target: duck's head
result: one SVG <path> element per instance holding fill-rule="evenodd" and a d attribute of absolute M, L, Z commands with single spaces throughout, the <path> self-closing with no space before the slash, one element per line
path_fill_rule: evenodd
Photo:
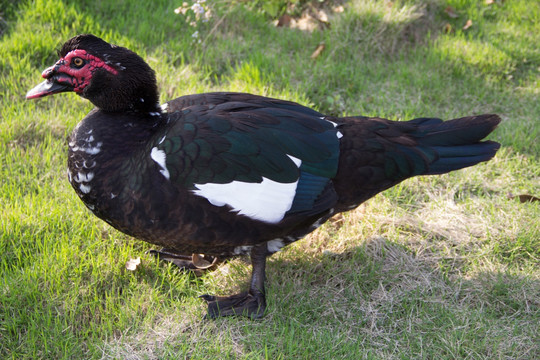
<path fill-rule="evenodd" d="M 154 72 L 144 60 L 133 52 L 125 48 L 110 44 L 93 35 L 86 34 L 73 37 L 64 44 L 59 52 L 60 59 L 52 66 L 43 71 L 42 76 L 46 80 L 28 92 L 25 98 L 30 99 L 38 98 L 63 92 L 72 91 L 89 100 L 97 107 L 103 110 L 113 112 L 126 111 L 154 112 L 159 110 L 159 96 Z"/>

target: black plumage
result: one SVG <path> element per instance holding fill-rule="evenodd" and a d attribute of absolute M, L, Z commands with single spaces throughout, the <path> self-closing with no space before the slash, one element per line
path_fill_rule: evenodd
<path fill-rule="evenodd" d="M 433 118 L 419 118 L 404 123 L 360 116 L 339 118 L 325 115 L 295 103 L 242 93 L 211 93 L 184 96 L 160 106 L 154 72 L 138 55 L 124 48 L 112 45 L 92 35 L 79 35 L 66 42 L 60 52 L 60 61 L 43 72 L 44 82 L 30 91 L 26 98 L 35 98 L 72 90 L 97 106 L 74 130 L 69 141 L 68 166 L 69 180 L 79 197 L 93 213 L 121 231 L 179 254 L 202 253 L 219 257 L 250 253 L 253 266 L 252 280 L 248 292 L 224 298 L 207 296 L 210 317 L 244 313 L 254 318 L 262 316 L 265 307 L 264 282 L 266 257 L 314 230 L 334 214 L 352 209 L 376 194 L 412 176 L 441 174 L 492 159 L 500 145 L 491 141 L 481 141 L 501 122 L 497 115 L 481 115 L 446 121 Z"/>

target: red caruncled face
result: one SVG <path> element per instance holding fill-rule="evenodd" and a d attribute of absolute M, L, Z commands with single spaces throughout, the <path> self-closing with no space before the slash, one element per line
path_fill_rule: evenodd
<path fill-rule="evenodd" d="M 48 80 L 52 80 L 52 78 L 59 83 L 68 84 L 72 87 L 74 92 L 81 93 L 89 84 L 93 74 L 97 69 L 101 68 L 115 75 L 119 72 L 118 71 L 105 63 L 102 59 L 88 53 L 85 50 L 77 49 L 70 52 L 64 57 L 59 60 L 52 66 L 43 71 L 42 77 Z"/>

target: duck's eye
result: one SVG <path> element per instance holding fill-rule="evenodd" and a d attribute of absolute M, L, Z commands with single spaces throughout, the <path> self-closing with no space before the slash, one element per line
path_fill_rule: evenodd
<path fill-rule="evenodd" d="M 76 67 L 82 67 L 84 65 L 84 61 L 83 59 L 79 57 L 75 57 L 72 61 L 72 64 Z"/>

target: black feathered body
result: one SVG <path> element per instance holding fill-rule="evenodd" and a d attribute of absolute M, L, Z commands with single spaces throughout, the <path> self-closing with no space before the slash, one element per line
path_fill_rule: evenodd
<path fill-rule="evenodd" d="M 92 212 L 119 230 L 137 238 L 181 252 L 229 255 L 244 253 L 254 245 L 277 240 L 280 246 L 269 246 L 270 253 L 308 234 L 334 214 L 354 208 L 369 198 L 411 176 L 445 172 L 490 159 L 498 147 L 497 143 L 479 142 L 498 122 L 498 118 L 490 115 L 462 119 L 444 123 L 437 119 L 418 119 L 408 122 L 395 122 L 383 119 L 362 117 L 332 118 L 294 103 L 246 94 L 230 93 L 212 93 L 182 97 L 168 103 L 167 112 L 159 113 L 126 112 L 116 113 L 94 110 L 74 130 L 71 138 L 68 164 L 70 181 L 76 192 Z M 197 194 L 199 184 L 258 184 L 265 178 L 284 185 L 296 182 L 294 200 L 282 218 L 269 220 L 252 214 L 245 214 L 228 204 L 221 204 Z M 449 153 L 458 160 L 444 160 L 449 148 L 458 149 Z M 468 128 L 467 135 L 463 137 L 463 128 Z"/>
<path fill-rule="evenodd" d="M 285 109 L 296 106 L 301 110 L 313 111 L 288 102 L 270 99 L 255 105 L 241 99 L 260 101 L 265 98 L 241 94 L 230 94 L 241 101 L 207 103 L 208 95 L 201 95 L 199 99 L 177 111 L 152 115 L 137 112 L 115 113 L 94 110 L 75 128 L 69 142 L 68 169 L 70 182 L 81 199 L 92 212 L 119 230 L 140 239 L 181 252 L 227 255 L 245 253 L 252 245 L 279 238 L 289 243 L 308 233 L 312 223 L 328 215 L 332 206 L 336 201 L 336 196 L 329 186 L 323 186 L 310 204 L 290 213 L 277 223 L 270 223 L 239 215 L 228 206 L 214 206 L 206 198 L 194 195 L 195 183 L 228 183 L 234 180 L 254 183 L 260 182 L 263 176 L 284 182 L 292 182 L 300 178 L 300 169 L 284 154 L 291 153 L 302 157 L 304 151 L 286 143 L 286 127 L 296 127 L 309 135 L 292 132 L 301 141 L 312 142 L 321 136 L 330 139 L 334 154 L 323 147 L 318 149 L 311 144 L 312 151 L 323 153 L 320 166 L 323 173 L 329 172 L 324 163 L 333 156 L 335 172 L 339 147 L 334 126 L 321 120 L 311 122 L 308 116 L 298 120 L 282 119 L 276 122 L 266 111 L 280 109 L 291 115 L 297 112 Z M 163 169 L 151 156 L 154 147 L 166 153 L 168 177 L 163 175 Z M 281 125 L 283 134 L 273 128 Z M 268 149 L 276 141 L 276 150 Z M 282 141 L 272 140 L 272 133 Z M 330 184 L 330 177 L 324 180 Z"/>

